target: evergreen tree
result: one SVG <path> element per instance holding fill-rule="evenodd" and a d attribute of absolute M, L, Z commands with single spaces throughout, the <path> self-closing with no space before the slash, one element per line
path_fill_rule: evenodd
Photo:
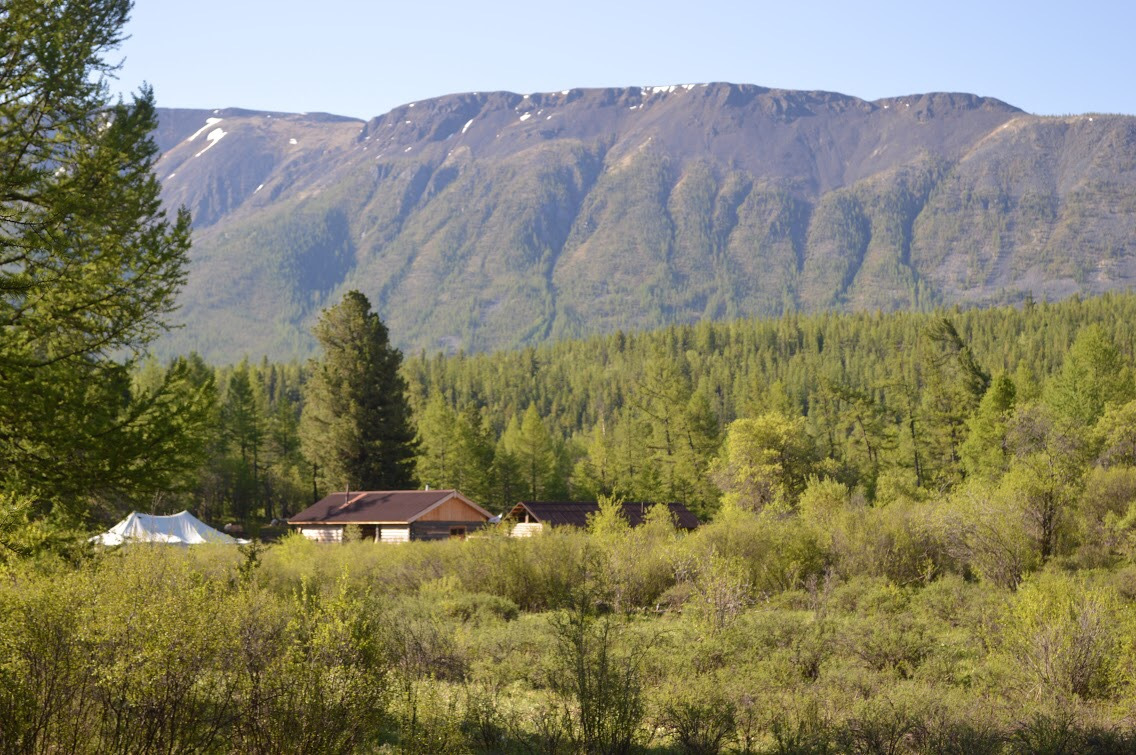
<path fill-rule="evenodd" d="M 446 488 L 451 486 L 455 477 L 455 430 L 457 423 L 457 416 L 441 394 L 434 394 L 429 399 L 417 422 L 418 434 L 418 453 L 416 457 L 416 476 L 421 483 L 437 488 Z"/>
<path fill-rule="evenodd" d="M 493 493 L 489 500 L 494 504 L 496 509 L 503 510 L 510 508 L 525 495 L 525 488 L 523 471 L 517 458 L 509 451 L 506 439 L 509 434 L 508 430 L 501 436 L 496 445 L 490 470 L 490 482 Z M 514 416 L 509 425 L 519 427 Z"/>
<path fill-rule="evenodd" d="M 0 5 L 0 166 L 0 450 L 0 488 L 13 492 L 25 491 L 81 517 L 98 501 L 121 508 L 187 482 L 174 462 L 194 463 L 197 454 L 183 445 L 200 439 L 187 425 L 194 413 L 193 404 L 177 400 L 180 385 L 188 390 L 185 365 L 174 365 L 153 388 L 131 395 L 131 367 L 163 329 L 184 278 L 191 221 L 184 210 L 171 223 L 160 206 L 159 185 L 151 170 L 158 151 L 149 134 L 158 126 L 152 94 L 147 88 L 128 102 L 111 103 L 106 81 L 115 69 L 106 58 L 120 43 L 131 5 L 129 0 L 60 0 L 56 2 L 1 0 Z"/>
<path fill-rule="evenodd" d="M 1098 420 L 1108 405 L 1117 405 L 1125 403 L 1134 397 L 1133 378 L 1130 370 L 1124 363 L 1115 342 L 1099 324 L 1080 331 L 1063 362 L 1060 373 L 1048 384 L 1045 396 L 1047 404 L 1052 407 L 1059 417 L 1084 427 L 1090 426 Z"/>
<path fill-rule="evenodd" d="M 657 483 L 652 491 L 640 481 L 636 495 L 648 500 L 680 502 L 702 515 L 708 514 L 716 500 L 716 493 L 706 474 L 710 459 L 718 445 L 718 425 L 710 401 L 702 394 L 693 392 L 685 360 L 675 359 L 658 350 L 645 364 L 643 377 L 635 385 L 632 402 L 646 436 L 646 463 Z"/>
<path fill-rule="evenodd" d="M 305 456 L 312 464 L 316 483 L 324 492 L 343 489 L 404 489 L 414 486 L 413 464 L 416 447 L 404 381 L 399 372 L 402 354 L 390 344 L 387 329 L 362 293 L 350 291 L 339 305 L 324 311 L 314 332 L 324 352 L 324 360 L 313 363 L 311 376 L 304 390 L 305 403 L 301 419 L 301 437 Z"/>
<path fill-rule="evenodd" d="M 961 446 L 966 436 L 966 422 L 981 400 L 990 383 L 990 375 L 979 367 L 970 349 L 964 342 L 952 322 L 942 317 L 929 327 L 924 345 L 922 406 L 919 412 L 919 432 L 913 433 L 919 460 L 919 477 L 921 482 L 942 489 L 959 482 Z"/>
<path fill-rule="evenodd" d="M 609 431 L 607 420 L 602 419 L 593 429 L 586 448 L 584 457 L 576 464 L 572 478 L 573 495 L 583 499 L 597 499 L 601 496 L 610 496 L 615 489 L 617 474 L 615 468 L 617 453 L 614 434 Z"/>
<path fill-rule="evenodd" d="M 104 472 L 117 476 L 122 503 L 115 515 L 127 506 L 144 505 L 155 511 L 174 511 L 192 506 L 191 490 L 195 473 L 205 461 L 215 408 L 215 389 L 211 374 L 198 355 L 176 358 L 163 370 L 153 375 L 151 380 L 138 380 L 130 392 L 126 408 L 118 420 L 132 425 L 132 431 L 121 434 L 114 446 L 100 449 L 97 445 L 91 447 L 103 454 Z M 98 472 L 87 470 L 88 480 L 98 480 Z"/>
<path fill-rule="evenodd" d="M 710 478 L 709 466 L 720 445 L 719 420 L 707 395 L 701 391 L 695 391 L 687 403 L 683 415 L 683 430 L 680 443 L 680 452 L 676 468 L 685 483 L 684 491 L 674 499 L 686 505 L 701 516 L 706 517 L 716 508 L 720 492 Z"/>
<path fill-rule="evenodd" d="M 615 473 L 611 492 L 628 500 L 655 500 L 660 486 L 658 468 L 649 462 L 648 442 L 650 435 L 650 422 L 632 407 L 628 406 L 621 410 L 612 428 Z"/>
<path fill-rule="evenodd" d="M 452 488 L 460 490 L 476 501 L 488 501 L 493 493 L 490 473 L 493 462 L 493 447 L 477 411 L 471 407 L 456 413 L 440 395 L 436 394 L 429 399 L 418 423 L 418 453 L 416 459 L 416 471 L 419 482 L 435 488 Z"/>
<path fill-rule="evenodd" d="M 961 463 L 967 474 L 995 479 L 1005 472 L 1010 460 L 1009 446 L 1007 436 L 1008 425 L 1015 403 L 1015 385 L 1006 375 L 999 375 L 994 380 L 973 416 L 967 422 L 967 437 L 960 449 Z"/>
<path fill-rule="evenodd" d="M 257 509 L 261 499 L 260 480 L 261 469 L 260 464 L 266 421 L 263 397 L 251 377 L 247 362 L 242 362 L 229 377 L 225 398 L 221 406 L 221 432 L 227 443 L 232 460 L 231 492 L 232 512 L 237 518 L 246 519 Z"/>
<path fill-rule="evenodd" d="M 874 491 L 876 480 L 887 455 L 895 446 L 895 429 L 890 422 L 886 407 L 881 404 L 872 393 L 842 385 L 830 385 L 825 388 L 832 396 L 835 402 L 837 427 L 835 435 L 843 445 L 842 458 L 838 460 L 847 467 L 851 476 L 863 483 L 869 491 Z"/>
<path fill-rule="evenodd" d="M 530 500 L 545 500 L 559 496 L 562 487 L 558 480 L 557 451 L 554 442 L 535 405 L 530 404 L 520 423 L 512 422 L 503 438 L 507 450 L 517 462 L 523 494 Z"/>
<path fill-rule="evenodd" d="M 493 488 L 492 468 L 494 459 L 494 449 L 492 437 L 480 413 L 471 405 L 457 413 L 455 436 L 457 454 L 455 459 L 456 487 L 477 501 L 490 500 Z"/>
<path fill-rule="evenodd" d="M 277 516 L 296 511 L 298 506 L 309 499 L 303 485 L 298 415 L 297 405 L 285 391 L 277 391 L 274 407 L 268 419 L 265 450 L 267 463 L 272 473 L 265 490 L 265 518 L 269 520 Z"/>

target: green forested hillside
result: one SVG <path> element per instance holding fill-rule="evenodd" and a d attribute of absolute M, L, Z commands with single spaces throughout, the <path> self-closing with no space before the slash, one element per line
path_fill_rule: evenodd
<path fill-rule="evenodd" d="M 689 381 L 691 390 L 714 396 L 715 413 L 724 423 L 756 408 L 773 407 L 808 415 L 826 384 L 868 391 L 883 405 L 894 405 L 906 385 L 920 393 L 927 380 L 928 361 L 939 348 L 929 334 L 939 320 L 948 319 L 982 366 L 990 372 L 1025 373 L 1038 382 L 1059 369 L 1078 330 L 1095 323 L 1106 327 L 1127 359 L 1136 350 L 1136 297 L 1128 293 L 1100 297 L 987 309 L 941 310 L 925 313 L 794 314 L 778 318 L 737 320 L 729 323 L 704 322 L 636 333 L 624 333 L 488 354 L 409 355 L 405 369 L 416 403 L 439 391 L 458 404 L 471 402 L 483 407 L 494 427 L 502 428 L 510 416 L 533 402 L 554 427 L 566 435 L 591 428 L 606 411 L 621 409 L 651 361 L 671 362 Z"/>
<path fill-rule="evenodd" d="M 1130 369 L 1134 346 L 1136 299 L 1129 294 L 1022 307 L 920 314 L 796 315 L 770 320 L 678 326 L 643 334 L 623 334 L 499 354 L 410 359 L 405 367 L 416 406 L 423 408 L 440 394 L 455 408 L 476 407 L 493 436 L 501 434 L 532 405 L 555 437 L 565 439 L 566 464 L 575 463 L 569 486 L 650 498 L 677 497 L 707 512 L 715 506 L 713 489 L 695 492 L 697 485 L 731 420 L 773 413 L 802 420 L 818 454 L 839 467 L 846 480 L 872 494 L 878 474 L 888 469 L 912 476 L 918 485 L 940 489 L 961 477 L 957 447 L 965 437 L 965 424 L 993 379 L 1001 374 L 1015 383 L 1020 400 L 1033 401 L 1041 395 L 1040 385 L 1061 370 L 1077 333 L 1094 324 L 1103 327 Z M 659 436 L 671 422 L 699 429 L 694 447 L 660 448 Z M 659 480 L 662 470 L 685 468 L 686 482 Z M 977 385 L 968 371 L 985 374 Z"/>

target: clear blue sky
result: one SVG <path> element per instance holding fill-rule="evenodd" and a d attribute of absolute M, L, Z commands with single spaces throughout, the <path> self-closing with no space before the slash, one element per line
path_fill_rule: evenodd
<path fill-rule="evenodd" d="M 1037 114 L 1112 112 L 1136 114 L 1136 2 L 959 1 L 947 2 L 808 2 L 621 0 L 434 2 L 427 0 L 136 0 L 117 89 L 132 90 L 145 80 L 154 86 L 160 106 L 213 108 L 230 106 L 287 111 L 325 111 L 369 119 L 404 103 L 453 92 L 503 90 L 525 93 L 580 87 L 651 85 L 723 81 L 787 88 L 837 91 L 869 99 L 931 91 L 961 91 L 996 97 Z"/>

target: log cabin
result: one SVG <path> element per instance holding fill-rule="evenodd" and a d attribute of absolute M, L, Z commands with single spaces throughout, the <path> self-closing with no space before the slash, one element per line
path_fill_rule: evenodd
<path fill-rule="evenodd" d="M 485 525 L 492 515 L 456 490 L 414 490 L 410 491 L 357 491 L 333 493 L 288 519 L 288 523 L 307 538 L 321 542 L 342 542 L 347 525 L 358 526 L 363 540 L 387 543 L 405 542 L 411 540 L 435 540 L 451 538 L 462 538 Z"/>
<path fill-rule="evenodd" d="M 501 518 L 510 523 L 510 534 L 515 537 L 524 537 L 539 533 L 547 527 L 568 526 L 586 529 L 589 517 L 599 512 L 599 503 L 592 501 L 520 501 Z M 641 525 L 645 520 L 648 510 L 655 505 L 663 505 L 670 508 L 672 519 L 679 529 L 692 530 L 700 525 L 698 518 L 680 503 L 657 504 L 625 501 L 622 505 L 623 514 L 632 527 Z"/>

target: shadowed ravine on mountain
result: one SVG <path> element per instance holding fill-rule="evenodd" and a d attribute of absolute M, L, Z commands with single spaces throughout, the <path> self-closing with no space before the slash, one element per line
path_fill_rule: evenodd
<path fill-rule="evenodd" d="M 598 332 L 798 310 L 902 309 L 954 303 L 991 304 L 1128 287 L 1136 275 L 1136 246 L 1130 229 L 1136 212 L 1136 118 L 1124 116 L 1035 117 L 997 100 L 962 94 L 926 94 L 869 102 L 835 93 L 782 91 L 742 85 L 710 84 L 667 87 L 577 90 L 549 94 L 471 93 L 415 102 L 367 122 L 330 115 L 192 110 L 161 110 L 159 174 L 168 206 L 187 205 L 195 218 L 194 261 L 179 315 L 185 324 L 163 342 L 165 352 L 197 350 L 216 362 L 263 354 L 281 359 L 310 353 L 309 327 L 320 310 L 354 287 L 371 297 L 400 347 L 414 351 L 495 349 Z"/>

